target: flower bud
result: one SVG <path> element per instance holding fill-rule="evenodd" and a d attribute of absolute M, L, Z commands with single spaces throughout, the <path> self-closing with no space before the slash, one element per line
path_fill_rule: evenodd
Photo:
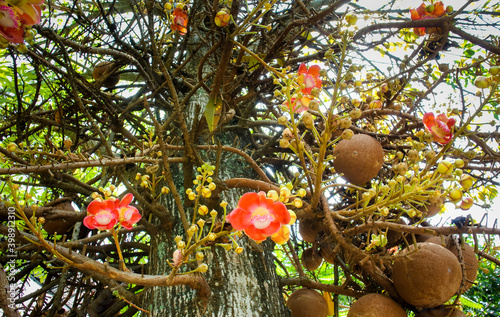
<path fill-rule="evenodd" d="M 313 129 L 314 123 L 313 115 L 308 112 L 304 112 L 302 116 L 302 120 L 305 125 L 307 129 Z"/>
<path fill-rule="evenodd" d="M 238 247 L 234 250 L 236 254 L 241 254 L 243 252 L 243 248 L 242 247 Z"/>
<path fill-rule="evenodd" d="M 292 140 L 294 137 L 293 133 L 292 132 L 289 128 L 285 128 L 283 131 L 282 135 L 283 139 L 287 140 L 288 141 Z"/>
<path fill-rule="evenodd" d="M 462 176 L 460 182 L 461 185 L 464 190 L 467 190 L 473 186 L 474 180 L 470 175 L 465 174 L 463 175 Z"/>
<path fill-rule="evenodd" d="M 500 66 L 494 66 L 489 69 L 489 73 L 492 75 L 496 75 L 500 73 Z"/>
<path fill-rule="evenodd" d="M 301 188 L 300 188 L 297 193 L 298 196 L 301 197 L 305 197 L 307 193 L 305 189 Z"/>
<path fill-rule="evenodd" d="M 346 129 L 342 132 L 341 137 L 342 139 L 349 140 L 353 137 L 354 133 L 351 129 Z"/>
<path fill-rule="evenodd" d="M 344 118 L 339 121 L 339 128 L 342 129 L 348 129 L 352 124 L 351 119 L 349 118 Z"/>
<path fill-rule="evenodd" d="M 356 119 L 360 118 L 362 114 L 362 110 L 358 108 L 354 108 L 356 109 L 351 110 L 349 114 L 349 115 L 352 119 Z"/>
<path fill-rule="evenodd" d="M 349 14 L 346 14 L 345 19 L 347 23 L 347 24 L 351 26 L 356 25 L 358 18 L 355 14 L 351 13 L 347 13 Z"/>
<path fill-rule="evenodd" d="M 290 144 L 290 142 L 286 139 L 280 139 L 279 142 L 279 146 L 282 148 L 289 148 Z"/>
<path fill-rule="evenodd" d="M 273 201 L 277 201 L 279 199 L 279 195 L 275 190 L 271 190 L 267 192 L 267 197 L 273 200 Z"/>
<path fill-rule="evenodd" d="M 223 27 L 227 26 L 230 20 L 231 16 L 228 11 L 227 9 L 222 9 L 216 14 L 215 19 L 215 24 L 219 27 Z"/>
<path fill-rule="evenodd" d="M 484 89 L 489 87 L 491 83 L 491 82 L 490 78 L 483 76 L 478 76 L 474 82 L 474 84 L 477 88 Z"/>
<path fill-rule="evenodd" d="M 200 264 L 196 270 L 198 272 L 202 273 L 206 273 L 208 270 L 208 265 L 204 263 L 202 264 Z"/>
<path fill-rule="evenodd" d="M 289 221 L 288 225 L 292 225 L 296 221 L 297 217 L 294 211 L 289 209 L 288 210 L 288 211 L 290 215 L 290 223 Z"/>
<path fill-rule="evenodd" d="M 456 203 L 457 202 L 461 200 L 463 195 L 461 190 L 457 189 L 453 189 L 449 192 L 448 196 L 452 202 Z"/>
<path fill-rule="evenodd" d="M 9 152 L 13 152 L 18 148 L 16 144 L 12 142 L 8 144 L 6 148 Z"/>
<path fill-rule="evenodd" d="M 184 241 L 181 241 L 177 242 L 177 248 L 179 249 L 183 249 L 187 246 L 186 245 Z"/>
<path fill-rule="evenodd" d="M 303 204 L 302 200 L 299 198 L 295 198 L 293 201 L 293 205 L 297 208 L 301 208 Z"/>
<path fill-rule="evenodd" d="M 215 233 L 209 233 L 208 236 L 207 235 L 209 241 L 214 241 L 217 237 Z"/>
<path fill-rule="evenodd" d="M 208 198 L 211 197 L 211 191 L 210 189 L 205 187 L 205 189 L 204 187 L 201 191 L 201 193 L 204 198 Z"/>
<path fill-rule="evenodd" d="M 311 100 L 308 105 L 311 110 L 317 111 L 321 110 L 319 108 L 319 102 L 315 100 Z"/>
<path fill-rule="evenodd" d="M 470 209 L 473 205 L 473 199 L 469 197 L 463 199 L 460 205 L 460 207 L 462 210 L 466 210 Z"/>
<path fill-rule="evenodd" d="M 408 153 L 408 157 L 410 161 L 414 162 L 418 162 L 420 160 L 419 153 L 417 150 L 410 150 Z"/>
<path fill-rule="evenodd" d="M 447 161 L 443 161 L 439 163 L 437 169 L 438 173 L 443 174 L 450 174 L 453 170 L 453 165 L 451 162 Z"/>
<path fill-rule="evenodd" d="M 282 116 L 280 117 L 279 117 L 277 121 L 279 125 L 286 125 L 287 121 L 288 123 L 288 118 L 286 116 Z"/>
<path fill-rule="evenodd" d="M 203 216 L 207 214 L 208 212 L 208 207 L 204 205 L 201 205 L 198 209 L 198 213 Z"/>
<path fill-rule="evenodd" d="M 465 164 L 465 162 L 461 159 L 456 159 L 454 163 L 454 165 L 458 168 L 463 168 Z"/>

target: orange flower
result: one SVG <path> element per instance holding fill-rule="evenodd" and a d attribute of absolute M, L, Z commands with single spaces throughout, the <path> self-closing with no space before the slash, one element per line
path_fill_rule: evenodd
<path fill-rule="evenodd" d="M 427 5 L 423 3 L 416 9 L 410 9 L 411 19 L 414 20 L 418 20 L 436 18 L 442 17 L 446 13 L 446 9 L 441 1 L 440 1 L 433 4 Z M 419 36 L 424 36 L 422 35 L 429 34 L 438 33 L 439 28 L 433 27 L 427 28 L 421 27 L 419 28 L 414 28 L 414 32 Z"/>
<path fill-rule="evenodd" d="M 442 144 L 446 144 L 451 141 L 452 135 L 452 129 L 455 123 L 455 119 L 451 118 L 447 118 L 446 114 L 439 114 L 436 118 L 433 113 L 426 113 L 423 118 L 423 122 L 426 128 L 433 136 L 434 140 Z"/>
<path fill-rule="evenodd" d="M 182 35 L 186 34 L 187 30 L 188 17 L 186 11 L 182 8 L 176 7 L 178 8 L 175 8 L 172 14 L 173 16 L 173 20 L 171 26 L 171 30 L 173 31 L 177 31 Z"/>
<path fill-rule="evenodd" d="M 311 66 L 309 70 L 305 64 L 300 64 L 298 73 L 299 75 L 297 82 L 301 85 L 304 85 L 304 87 L 301 91 L 305 94 L 310 94 L 314 87 L 321 88 L 323 83 L 319 77 L 320 70 L 320 66 L 316 65 Z"/>
<path fill-rule="evenodd" d="M 276 202 L 266 197 L 266 193 L 262 191 L 258 193 L 253 192 L 244 194 L 240 199 L 237 207 L 226 218 L 236 230 L 243 230 L 252 239 L 256 241 L 262 241 L 279 231 L 282 226 L 290 223 L 290 214 L 285 206 L 282 202 Z"/>

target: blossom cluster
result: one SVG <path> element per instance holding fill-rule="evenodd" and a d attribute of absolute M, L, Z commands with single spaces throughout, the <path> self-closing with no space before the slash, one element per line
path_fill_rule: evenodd
<path fill-rule="evenodd" d="M 23 43 L 25 37 L 32 36 L 32 32 L 27 33 L 26 29 L 36 24 L 40 24 L 41 14 L 41 6 L 44 2 L 44 0 L 6 0 L 4 1 L 0 1 L 0 44 L 16 43 L 17 44 Z"/>
<path fill-rule="evenodd" d="M 438 18 L 444 16 L 447 12 L 451 12 L 453 10 L 450 6 L 445 8 L 442 2 L 440 1 L 433 4 L 425 5 L 427 4 L 423 3 L 416 9 L 411 9 L 410 12 L 412 20 L 420 20 Z M 418 28 L 414 28 L 415 35 L 422 36 L 426 34 L 430 34 L 439 33 L 439 28 L 435 27 L 422 27 Z"/>
<path fill-rule="evenodd" d="M 113 229 L 118 224 L 129 230 L 133 228 L 131 227 L 141 219 L 141 215 L 135 207 L 129 205 L 133 198 L 133 194 L 129 193 L 124 196 L 122 200 L 111 198 L 104 200 L 95 200 L 90 203 L 87 208 L 88 215 L 84 218 L 83 223 L 88 229 L 109 230 Z"/>
<path fill-rule="evenodd" d="M 292 96 L 290 102 L 286 101 L 284 104 L 294 112 L 300 113 L 310 108 L 313 108 L 314 111 L 316 107 L 311 107 L 314 104 L 318 104 L 317 102 L 311 103 L 315 98 L 322 87 L 322 82 L 320 78 L 320 71 L 321 69 L 319 65 L 313 65 L 309 68 L 304 64 L 299 65 L 298 76 L 296 81 L 300 86 L 300 91 Z"/>

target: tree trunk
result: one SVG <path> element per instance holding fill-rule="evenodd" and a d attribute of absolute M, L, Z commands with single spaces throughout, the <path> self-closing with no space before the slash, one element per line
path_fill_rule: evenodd
<path fill-rule="evenodd" d="M 274 242 L 268 242 L 258 245 L 265 250 L 261 252 L 253 250 L 245 237 L 240 245 L 244 248 L 244 252 L 238 255 L 232 250 L 227 251 L 217 246 L 214 252 L 206 252 L 205 263 L 209 264 L 209 270 L 204 275 L 212 292 L 212 294 L 205 309 L 195 291 L 186 286 L 164 287 L 154 287 L 147 290 L 144 300 L 143 308 L 149 310 L 152 316 L 229 316 L 238 317 L 289 316 L 288 309 L 284 306 L 283 298 L 278 281 L 271 253 Z M 167 263 L 173 256 L 165 251 L 171 240 L 164 233 L 155 237 L 151 244 L 151 253 L 150 257 L 151 269 L 151 274 L 168 274 L 171 270 Z"/>

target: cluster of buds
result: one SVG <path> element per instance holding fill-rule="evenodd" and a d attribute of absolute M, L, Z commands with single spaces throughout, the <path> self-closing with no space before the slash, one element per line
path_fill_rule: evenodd
<path fill-rule="evenodd" d="M 194 200 L 201 196 L 205 198 L 211 198 L 212 192 L 216 189 L 216 185 L 214 182 L 212 177 L 214 173 L 215 166 L 211 165 L 205 162 L 204 164 L 196 170 L 201 174 L 197 175 L 195 180 L 193 180 L 193 183 L 196 187 L 194 191 L 189 187 L 186 191 L 189 200 Z"/>
<path fill-rule="evenodd" d="M 150 180 L 150 176 L 148 175 L 142 175 L 139 173 L 137 173 L 135 177 L 135 180 L 140 181 L 140 186 L 144 188 L 146 188 L 150 187 L 151 183 Z"/>

